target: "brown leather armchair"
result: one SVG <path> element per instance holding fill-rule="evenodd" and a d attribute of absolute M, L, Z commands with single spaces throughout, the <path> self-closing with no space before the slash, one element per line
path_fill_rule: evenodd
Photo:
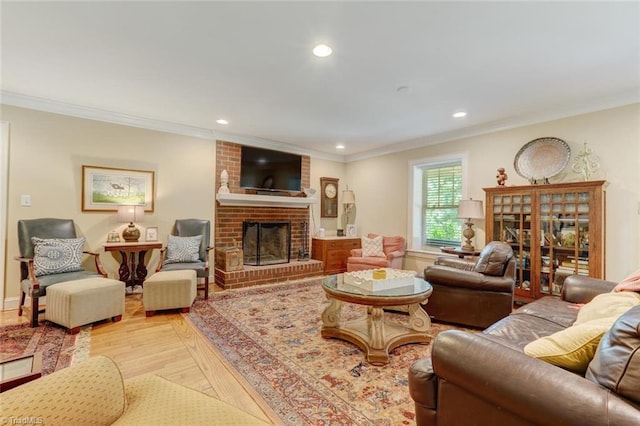
<path fill-rule="evenodd" d="M 437 258 L 434 266 L 428 266 L 424 271 L 424 279 L 432 285 L 433 291 L 426 307 L 428 314 L 435 320 L 481 328 L 485 328 L 502 318 L 510 314 L 513 308 L 513 298 L 515 282 L 515 259 L 511 247 L 503 242 L 494 241 L 487 244 L 481 252 L 477 261 L 442 256 Z"/>

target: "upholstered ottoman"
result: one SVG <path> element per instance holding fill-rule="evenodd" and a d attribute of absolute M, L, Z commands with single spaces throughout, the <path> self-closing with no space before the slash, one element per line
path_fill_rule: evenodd
<path fill-rule="evenodd" d="M 197 285 L 197 275 L 195 270 L 176 270 L 174 271 L 161 271 L 154 274 L 144 282 L 143 295 L 143 304 L 147 316 L 152 316 L 156 310 L 176 309 L 181 308 L 182 312 L 189 312 L 191 306 L 196 297 Z"/>
<path fill-rule="evenodd" d="M 75 334 L 79 332 L 81 326 L 109 318 L 115 321 L 120 321 L 124 312 L 125 288 L 124 283 L 117 280 L 100 277 L 95 277 L 51 285 L 47 288 L 46 319 L 57 324 L 67 327 L 70 334 Z"/>

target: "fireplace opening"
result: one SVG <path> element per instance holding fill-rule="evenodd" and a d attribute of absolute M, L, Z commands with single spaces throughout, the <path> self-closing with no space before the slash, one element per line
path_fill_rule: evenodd
<path fill-rule="evenodd" d="M 257 222 L 243 221 L 243 256 L 245 265 L 259 266 L 276 264 L 289 263 L 290 259 L 291 235 L 291 226 L 290 222 Z"/>

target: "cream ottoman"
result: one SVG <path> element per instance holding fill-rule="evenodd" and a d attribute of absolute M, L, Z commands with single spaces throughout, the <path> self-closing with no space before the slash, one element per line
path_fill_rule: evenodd
<path fill-rule="evenodd" d="M 173 271 L 161 271 L 154 274 L 144 282 L 143 293 L 143 304 L 147 316 L 152 316 L 156 310 L 176 309 L 181 308 L 182 312 L 189 312 L 191 306 L 196 297 L 197 278 L 196 271 L 192 270 L 177 270 Z"/>
<path fill-rule="evenodd" d="M 125 286 L 123 282 L 117 280 L 100 277 L 96 277 L 55 284 L 47 288 L 46 297 L 46 319 L 57 324 L 67 327 L 70 334 L 75 334 L 79 332 L 81 326 L 109 318 L 115 321 L 120 321 L 125 309 L 124 303 L 125 299 Z"/>

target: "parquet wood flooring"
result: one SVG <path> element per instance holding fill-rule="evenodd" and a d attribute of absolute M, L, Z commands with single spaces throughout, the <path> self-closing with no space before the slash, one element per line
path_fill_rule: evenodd
<path fill-rule="evenodd" d="M 125 306 L 125 314 L 119 323 L 108 321 L 94 324 L 91 331 L 90 356 L 105 355 L 113 359 L 119 367 L 125 379 L 148 373 L 156 374 L 172 381 L 216 397 L 257 417 L 278 425 L 282 423 L 261 398 L 211 345 L 201 333 L 176 311 L 161 312 L 151 317 L 145 317 L 141 294 L 126 295 Z M 4 325 L 28 322 L 27 316 L 18 317 L 17 310 L 2 311 L 0 318 L 0 325 Z"/>

